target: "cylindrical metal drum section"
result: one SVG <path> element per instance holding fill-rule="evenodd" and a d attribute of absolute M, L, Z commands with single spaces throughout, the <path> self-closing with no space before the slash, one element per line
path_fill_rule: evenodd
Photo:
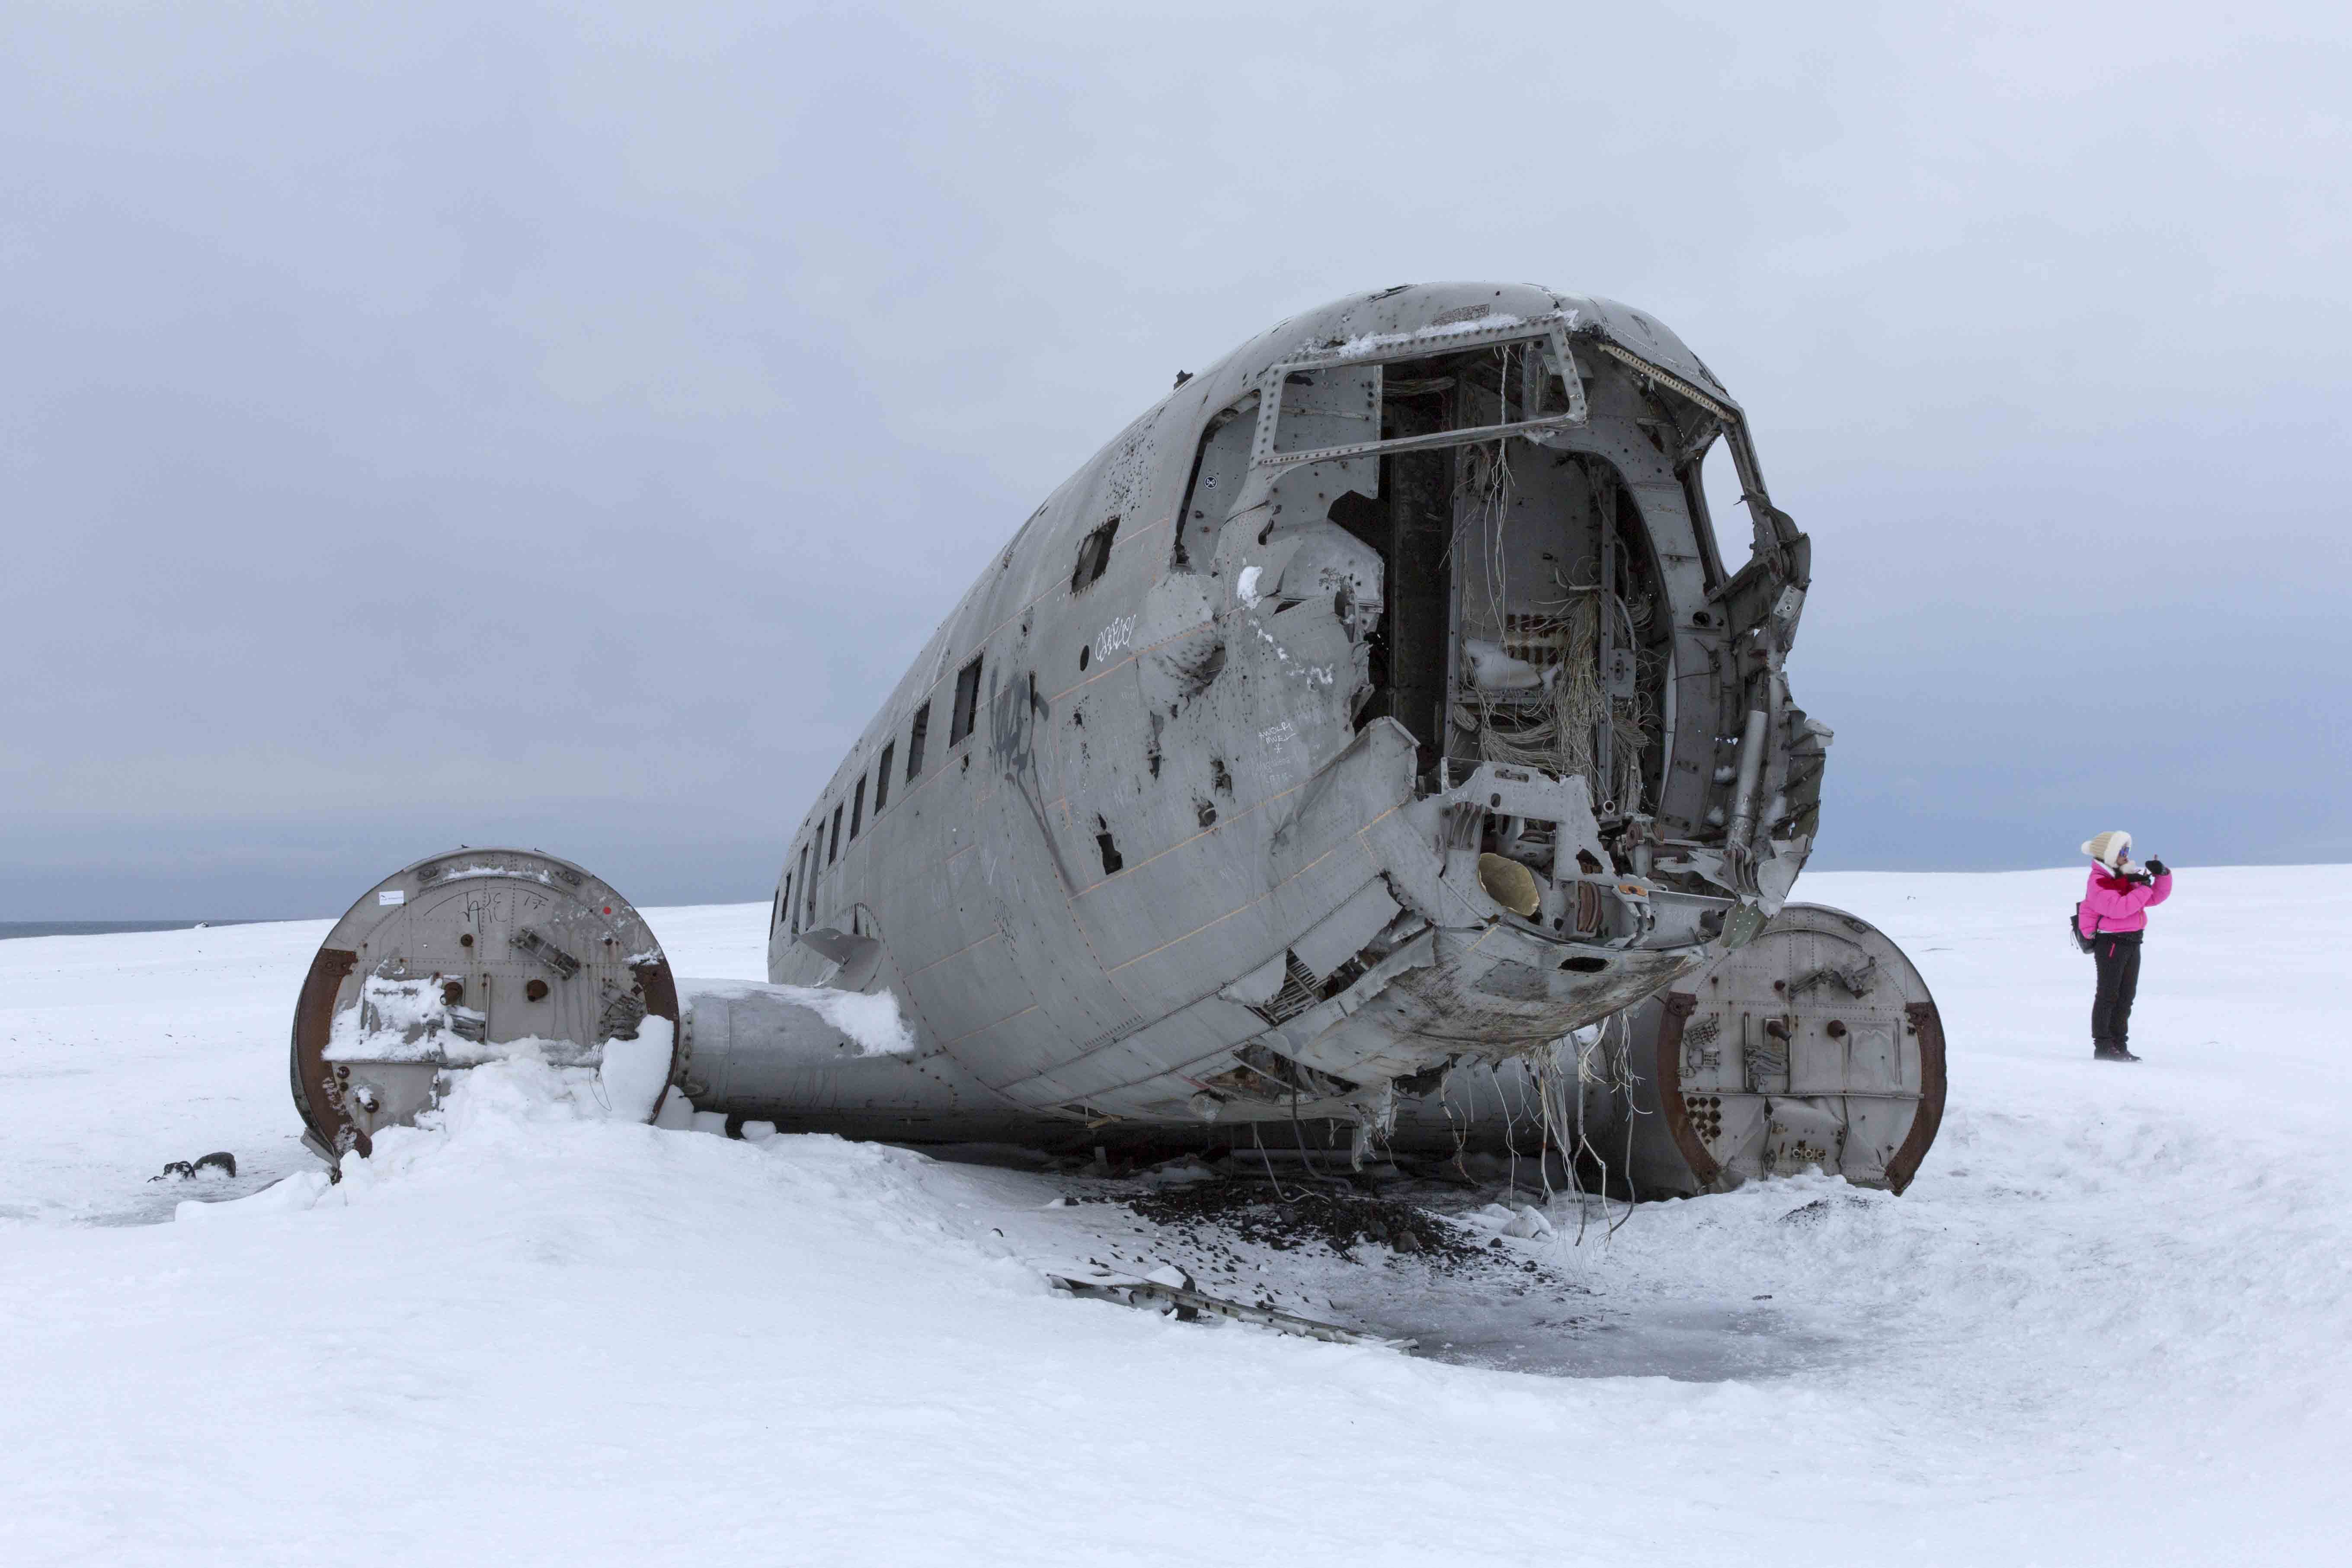
<path fill-rule="evenodd" d="M 1902 1191 L 1915 1175 L 1940 1122 L 1945 1089 L 1944 1035 L 1935 1005 L 1916 968 L 1888 937 L 1857 917 L 1822 905 L 1789 904 L 1752 941 L 1654 997 L 1543 1052 L 1492 1065 L 1466 1058 L 1423 1088 L 1402 1084 L 1391 1143 L 1397 1152 L 1424 1155 L 1467 1150 L 1571 1162 L 1586 1178 L 1647 1199 L 1726 1190 L 1749 1179 L 1816 1168 L 1864 1185 Z"/>
<path fill-rule="evenodd" d="M 677 982 L 686 1025 L 677 1081 L 696 1109 L 774 1122 L 782 1131 L 814 1131 L 915 1142 L 1014 1137 L 1025 1124 L 1019 1107 L 984 1088 L 943 1051 L 919 1052 L 891 994 L 741 981 L 685 979 Z M 1065 1125 L 1032 1116 L 1047 1126 Z"/>
<path fill-rule="evenodd" d="M 642 917 L 608 885 L 576 866 L 534 850 L 466 848 L 418 861 L 373 887 L 337 922 L 314 959 L 295 1009 L 290 1061 L 293 1097 L 315 1150 L 331 1162 L 348 1150 L 367 1155 L 377 1130 L 411 1121 L 436 1102 L 450 1072 L 526 1053 L 556 1067 L 599 1068 L 616 1113 L 651 1120 L 676 1069 L 679 1039 L 677 994 L 666 957 Z"/>
<path fill-rule="evenodd" d="M 1645 1197 L 1727 1190 L 1748 1180 L 1818 1168 L 1860 1185 L 1902 1192 L 1913 1179 L 1940 1125 L 1946 1087 L 1944 1035 L 1937 1009 L 1916 967 L 1890 938 L 1856 916 L 1821 905 L 1790 904 L 1749 944 L 1634 1010 L 1632 1021 L 1631 1173 L 1633 1188 Z"/>

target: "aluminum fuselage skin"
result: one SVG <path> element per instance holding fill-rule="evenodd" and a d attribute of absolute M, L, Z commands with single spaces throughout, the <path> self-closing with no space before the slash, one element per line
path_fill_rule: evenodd
<path fill-rule="evenodd" d="M 1780 666 L 1805 589 L 1807 542 L 1767 500 L 1738 404 L 1664 325 L 1614 302 L 1525 287 L 1465 282 L 1359 295 L 1282 322 L 1187 380 L 1121 432 L 1034 512 L 940 626 L 795 829 L 779 883 L 767 959 L 771 981 L 891 989 L 921 1045 L 914 1057 L 811 1065 L 731 1063 L 727 1110 L 786 1126 L 909 1140 L 1048 1135 L 1090 1142 L 1143 1128 L 1202 1130 L 1306 1114 L 1380 1125 L 1456 1064 L 1504 1060 L 1643 999 L 1750 934 L 1777 909 L 1812 841 L 1823 731 L 1790 704 Z M 1413 693 L 1462 688 L 1460 608 L 1478 549 L 1502 559 L 1504 529 L 1570 563 L 1585 523 L 1543 508 L 1614 474 L 1604 552 L 1633 552 L 1649 615 L 1640 659 L 1651 721 L 1637 811 L 1539 770 L 1483 768 L 1442 718 L 1398 716 Z M 1391 501 L 1407 470 L 1386 452 L 1295 462 L 1297 451 L 1393 439 L 1410 386 L 1393 367 L 1493 344 L 1507 376 L 1527 374 L 1520 423 L 1553 409 L 1543 427 L 1446 446 L 1455 513 L 1472 447 L 1512 464 L 1514 511 L 1487 541 L 1446 538 L 1449 622 L 1406 649 L 1396 553 L 1351 543 L 1333 521 Z M 1754 558 L 1726 573 L 1696 471 L 1715 439 L 1733 442 L 1755 520 Z M 1536 913 L 1512 914 L 1480 879 L 1478 856 L 1531 822 L 1552 837 Z"/>

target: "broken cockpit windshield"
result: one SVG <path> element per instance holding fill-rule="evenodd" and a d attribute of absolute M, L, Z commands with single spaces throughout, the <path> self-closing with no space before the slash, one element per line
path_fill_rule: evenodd
<path fill-rule="evenodd" d="M 1276 468 L 1446 447 L 1515 436 L 1538 440 L 1586 418 L 1585 392 L 1563 323 L 1508 322 L 1476 328 L 1359 340 L 1284 362 L 1268 370 L 1264 384 L 1276 395 L 1263 398 L 1257 416 L 1254 460 Z M 1429 397 L 1444 393 L 1445 416 L 1433 426 L 1403 435 L 1383 433 L 1383 405 L 1388 399 Z"/>

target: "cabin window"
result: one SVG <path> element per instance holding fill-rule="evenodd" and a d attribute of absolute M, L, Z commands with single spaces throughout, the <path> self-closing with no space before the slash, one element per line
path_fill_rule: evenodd
<path fill-rule="evenodd" d="M 950 747 L 961 743 L 971 731 L 975 723 L 982 658 L 976 656 L 959 671 L 954 696 L 950 741 Z"/>
<path fill-rule="evenodd" d="M 915 712 L 910 726 L 906 776 L 910 783 L 920 773 L 923 763 L 928 725 L 929 704 L 926 701 Z"/>
<path fill-rule="evenodd" d="M 875 777 L 874 810 L 878 817 L 887 804 L 895 752 L 895 741 L 886 744 L 882 751 Z"/>
<path fill-rule="evenodd" d="M 1081 542 L 1075 565 L 1071 586 L 1074 594 L 1084 590 L 1101 578 L 1107 571 L 1120 519 L 1114 516 L 1088 533 Z"/>
<path fill-rule="evenodd" d="M 849 832 L 850 838 L 854 841 L 862 828 L 866 792 L 866 779 L 862 775 L 856 784 L 854 795 Z"/>
<path fill-rule="evenodd" d="M 800 886 L 806 888 L 808 879 L 808 845 L 803 841 L 799 849 L 793 876 L 788 878 L 788 886 L 795 876 Z M 792 931 L 796 935 L 803 925 L 800 906 L 792 903 L 788 898 L 787 902 Z"/>
<path fill-rule="evenodd" d="M 826 855 L 826 863 L 829 867 L 836 859 L 841 843 L 841 832 L 843 824 L 844 807 L 839 804 L 833 810 Z"/>
<path fill-rule="evenodd" d="M 784 912 L 789 906 L 793 881 L 792 875 L 788 872 L 782 880 L 772 908 L 771 937 L 784 917 Z"/>
<path fill-rule="evenodd" d="M 822 825 L 820 821 L 817 837 L 812 838 L 808 846 L 809 869 L 803 879 L 803 928 L 814 924 L 816 915 L 816 900 L 817 878 L 820 871 L 818 847 L 822 837 Z"/>

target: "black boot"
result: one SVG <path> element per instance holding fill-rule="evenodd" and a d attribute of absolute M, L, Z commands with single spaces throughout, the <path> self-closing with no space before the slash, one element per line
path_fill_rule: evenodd
<path fill-rule="evenodd" d="M 2134 1062 L 2140 1060 L 2139 1057 L 2130 1052 L 2123 1041 L 2105 1040 L 2095 1043 L 2095 1059 L 2105 1061 Z"/>

